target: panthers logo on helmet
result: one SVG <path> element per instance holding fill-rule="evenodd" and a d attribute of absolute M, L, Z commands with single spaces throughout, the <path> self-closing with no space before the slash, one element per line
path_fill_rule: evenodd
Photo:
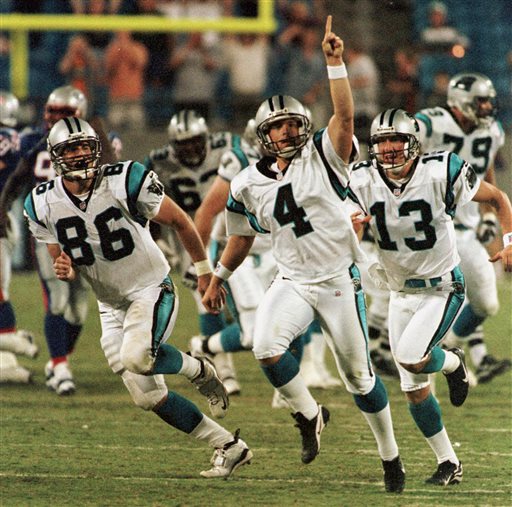
<path fill-rule="evenodd" d="M 471 75 L 466 75 L 457 80 L 454 86 L 457 88 L 462 89 L 468 91 L 470 91 L 472 86 L 476 80 L 476 77 L 475 77 Z"/>

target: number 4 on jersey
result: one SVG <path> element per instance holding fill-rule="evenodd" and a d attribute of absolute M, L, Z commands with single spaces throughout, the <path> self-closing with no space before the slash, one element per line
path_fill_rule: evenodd
<path fill-rule="evenodd" d="M 294 198 L 293 192 L 291 184 L 288 184 L 279 188 L 276 198 L 273 214 L 276 219 L 281 226 L 284 226 L 290 223 L 294 223 L 293 230 L 297 238 L 298 238 L 313 231 L 313 227 L 307 219 L 307 216 L 304 208 L 298 206 Z"/>

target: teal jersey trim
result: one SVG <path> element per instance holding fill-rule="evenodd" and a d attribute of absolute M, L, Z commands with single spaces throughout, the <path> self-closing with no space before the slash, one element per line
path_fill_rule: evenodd
<path fill-rule="evenodd" d="M 229 211 L 243 215 L 247 218 L 252 228 L 259 233 L 266 234 L 270 232 L 259 225 L 256 217 L 246 209 L 244 205 L 238 201 L 235 200 L 230 192 L 226 206 Z"/>
<path fill-rule="evenodd" d="M 327 172 L 329 180 L 332 186 L 336 193 L 340 198 L 343 201 L 348 197 L 355 202 L 359 204 L 359 202 L 356 196 L 350 188 L 349 186 L 345 186 L 341 184 L 335 172 L 330 165 L 327 160 L 321 142 L 323 133 L 326 128 L 322 128 L 314 134 L 313 141 L 319 153 L 320 157 Z"/>
<path fill-rule="evenodd" d="M 452 270 L 451 274 L 453 286 L 453 290 L 451 291 L 446 303 L 441 320 L 424 355 L 426 356 L 432 348 L 439 344 L 442 339 L 450 329 L 464 303 L 465 297 L 465 281 L 464 276 L 460 268 L 457 266 Z"/>
<path fill-rule="evenodd" d="M 448 154 L 447 177 L 447 183 L 445 199 L 445 211 L 453 218 L 455 214 L 456 210 L 455 198 L 454 193 L 453 187 L 461 172 L 464 164 L 464 162 L 459 156 L 452 152 Z"/>
<path fill-rule="evenodd" d="M 358 267 L 353 263 L 349 268 L 349 273 L 354 286 L 354 290 L 355 302 L 358 314 L 360 325 L 364 336 L 367 355 L 368 368 L 372 376 L 374 371 L 372 370 L 369 352 L 369 342 L 365 295 L 361 283 L 361 275 Z"/>
<path fill-rule="evenodd" d="M 416 119 L 423 122 L 425 124 L 427 131 L 426 133 L 427 137 L 431 137 L 433 131 L 432 122 L 430 118 L 424 114 L 422 113 L 417 113 L 415 116 Z"/>
<path fill-rule="evenodd" d="M 142 164 L 138 162 L 132 162 L 127 170 L 126 183 L 127 202 L 130 212 L 135 220 L 143 226 L 147 223 L 147 219 L 138 212 L 136 204 L 143 184 L 150 171 Z"/>
<path fill-rule="evenodd" d="M 159 298 L 154 307 L 153 314 L 152 337 L 152 347 L 153 355 L 155 356 L 159 347 L 163 341 L 165 333 L 168 327 L 175 309 L 176 301 L 176 296 L 174 286 L 169 276 L 167 276 L 160 285 L 161 289 Z"/>
<path fill-rule="evenodd" d="M 32 220 L 41 226 L 45 228 L 46 228 L 45 224 L 42 223 L 38 218 L 35 209 L 33 197 L 33 195 L 31 191 L 26 197 L 24 203 L 24 209 L 31 220 Z"/>

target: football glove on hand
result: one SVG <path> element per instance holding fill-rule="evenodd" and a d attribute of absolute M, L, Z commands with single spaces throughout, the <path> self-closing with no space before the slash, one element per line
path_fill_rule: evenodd
<path fill-rule="evenodd" d="M 495 214 L 491 212 L 486 212 L 488 213 L 484 213 L 478 226 L 476 235 L 478 240 L 483 244 L 486 245 L 492 242 L 497 236 L 499 228 L 499 224 L 497 218 Z"/>
<path fill-rule="evenodd" d="M 183 276 L 182 281 L 183 285 L 188 288 L 195 291 L 198 287 L 198 279 L 195 266 L 191 264 Z"/>

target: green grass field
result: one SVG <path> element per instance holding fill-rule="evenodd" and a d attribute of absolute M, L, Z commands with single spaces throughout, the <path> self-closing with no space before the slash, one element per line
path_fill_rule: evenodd
<path fill-rule="evenodd" d="M 401 496 L 385 495 L 379 458 L 370 432 L 345 389 L 313 390 L 317 400 L 331 409 L 331 421 L 323 434 L 321 454 L 307 467 L 300 462 L 300 438 L 288 411 L 270 409 L 272 389 L 249 352 L 236 355 L 235 360 L 242 385 L 242 395 L 231 399 L 230 411 L 222 423 L 231 430 L 241 427 L 241 437 L 248 442 L 254 453 L 253 464 L 242 468 L 228 481 L 201 478 L 198 473 L 208 467 L 212 450 L 168 426 L 153 414 L 144 412 L 134 406 L 121 380 L 109 370 L 99 344 L 99 320 L 92 295 L 89 318 L 71 362 L 77 384 L 77 394 L 62 399 L 45 389 L 43 370 L 47 355 L 42 332 L 42 308 L 39 284 L 34 274 L 16 274 L 10 288 L 19 326 L 35 332 L 42 351 L 37 360 L 19 359 L 21 363 L 35 372 L 35 384 L 21 386 L 1 385 L 0 505 L 5 506 L 272 506 L 508 506 L 512 504 L 512 385 L 510 372 L 474 389 L 463 407 L 456 409 L 449 404 L 445 382 L 439 375 L 437 393 L 442 405 L 445 425 L 464 465 L 464 480 L 461 485 L 443 488 L 424 485 L 424 481 L 436 468 L 434 455 L 413 423 L 396 380 L 384 378 L 390 397 L 397 438 L 407 473 L 407 488 Z M 511 319 L 512 288 L 509 280 L 500 284 L 501 312 L 485 324 L 490 351 L 500 357 L 511 357 L 512 324 Z M 180 289 L 181 305 L 173 342 L 183 350 L 197 326 L 192 300 L 186 290 Z M 207 413 L 206 402 L 187 380 L 174 376 L 168 378 L 169 387 L 190 398 Z"/>

